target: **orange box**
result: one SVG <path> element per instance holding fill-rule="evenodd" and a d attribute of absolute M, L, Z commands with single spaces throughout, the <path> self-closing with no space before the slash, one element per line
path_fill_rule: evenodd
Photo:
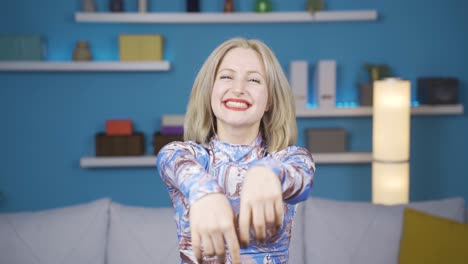
<path fill-rule="evenodd" d="M 130 120 L 106 120 L 106 135 L 132 135 L 133 132 L 132 127 L 132 121 Z"/>

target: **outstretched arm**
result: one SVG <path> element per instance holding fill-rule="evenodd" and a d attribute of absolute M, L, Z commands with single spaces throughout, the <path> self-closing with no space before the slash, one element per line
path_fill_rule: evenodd
<path fill-rule="evenodd" d="M 218 184 L 215 178 L 206 171 L 207 165 L 209 161 L 209 157 L 205 149 L 196 144 L 188 142 L 172 142 L 165 146 L 159 151 L 157 159 L 157 165 L 161 178 L 167 185 L 180 191 L 191 205 L 207 194 L 216 193 L 223 193 L 222 189 Z"/>
<path fill-rule="evenodd" d="M 275 153 L 270 157 L 262 159 L 252 165 L 253 168 L 259 166 L 269 168 L 278 178 L 281 184 L 282 197 L 285 202 L 293 204 L 306 200 L 308 198 L 313 182 L 313 178 L 315 171 L 315 163 L 309 151 L 301 147 L 291 146 Z"/>
<path fill-rule="evenodd" d="M 202 247 L 205 255 L 210 256 L 216 255 L 222 264 L 225 260 L 225 245 L 226 243 L 231 253 L 232 263 L 240 264 L 240 252 L 239 245 L 235 228 L 235 218 L 231 206 L 222 189 L 218 184 L 216 178 L 208 173 L 206 170 L 209 160 L 209 156 L 205 149 L 193 143 L 185 142 L 174 142 L 165 146 L 158 154 L 157 164 L 161 176 L 164 182 L 171 187 L 180 191 L 189 202 L 190 208 L 189 216 L 192 247 L 194 254 L 200 264 L 202 257 Z"/>
<path fill-rule="evenodd" d="M 278 231 L 281 227 L 284 215 L 283 202 L 294 204 L 307 199 L 312 183 L 315 167 L 313 159 L 309 151 L 298 147 L 292 146 L 275 153 L 270 157 L 265 158 L 255 162 L 247 172 L 241 195 L 241 200 L 239 221 L 240 233 L 240 240 L 243 246 L 247 245 L 249 241 L 249 231 L 251 224 L 255 231 L 255 237 L 260 242 L 265 239 L 266 233 L 266 228 L 274 225 Z"/>

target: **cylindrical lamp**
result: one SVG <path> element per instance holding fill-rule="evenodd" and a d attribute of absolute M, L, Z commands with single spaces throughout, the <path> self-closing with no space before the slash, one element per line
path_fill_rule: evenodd
<path fill-rule="evenodd" d="M 372 175 L 372 202 L 378 204 L 400 204 L 409 202 L 409 174 L 410 136 L 410 108 L 411 89 L 409 81 L 395 78 L 389 78 L 384 80 L 375 81 L 373 85 L 373 152 Z"/>

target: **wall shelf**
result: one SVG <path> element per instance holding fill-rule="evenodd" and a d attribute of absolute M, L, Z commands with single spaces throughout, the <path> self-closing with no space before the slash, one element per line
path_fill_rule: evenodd
<path fill-rule="evenodd" d="M 363 116 L 372 116 L 372 107 L 350 107 L 348 108 L 331 108 L 327 109 L 313 108 L 308 108 L 296 109 L 296 115 L 298 118 L 319 117 L 340 117 Z M 422 105 L 415 107 L 411 107 L 411 115 L 456 115 L 464 113 L 464 107 L 460 103 L 455 105 Z"/>
<path fill-rule="evenodd" d="M 372 107 L 351 107 L 347 108 L 334 108 L 324 109 L 316 108 L 300 109 L 296 109 L 296 117 L 299 118 L 322 117 L 335 117 L 372 116 Z M 411 108 L 411 115 L 460 115 L 464 113 L 464 109 L 463 105 L 459 104 L 453 105 L 423 105 Z M 183 120 L 183 115 L 174 115 L 174 118 L 179 118 Z"/>
<path fill-rule="evenodd" d="M 161 12 L 145 13 L 85 13 L 81 12 L 75 13 L 75 21 L 80 22 L 119 23 L 287 23 L 310 22 L 328 22 L 351 21 L 371 21 L 377 19 L 377 11 L 373 10 L 355 10 L 353 11 L 322 11 L 314 13 L 306 12 L 282 12 L 260 13 L 243 12 L 226 14 L 221 12 L 217 13 L 165 13 Z"/>
<path fill-rule="evenodd" d="M 156 167 L 156 156 L 133 156 L 111 157 L 99 157 L 89 156 L 87 157 L 82 157 L 80 160 L 80 166 L 83 168 L 95 168 L 116 167 Z"/>
<path fill-rule="evenodd" d="M 141 71 L 168 71 L 170 68 L 170 64 L 168 61 L 148 62 L 132 62 L 110 61 L 77 62 L 60 62 L 42 61 L 44 62 L 36 61 L 4 61 L 0 63 L 0 71 L 89 71 Z"/>
<path fill-rule="evenodd" d="M 139 156 L 117 157 L 99 157 L 89 156 L 80 158 L 80 166 L 83 168 L 100 168 L 123 167 L 156 167 L 156 156 Z M 343 153 L 327 153 L 313 154 L 316 164 L 339 164 L 362 163 L 368 163 L 372 162 L 372 154 L 369 152 L 347 152 Z"/>
<path fill-rule="evenodd" d="M 316 154 L 312 153 L 314 159 L 317 164 L 341 164 L 364 163 L 372 163 L 372 152 L 344 152 L 342 153 L 318 153 Z"/>

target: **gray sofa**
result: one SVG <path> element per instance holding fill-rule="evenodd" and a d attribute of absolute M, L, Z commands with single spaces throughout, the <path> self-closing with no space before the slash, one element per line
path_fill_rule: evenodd
<path fill-rule="evenodd" d="M 40 211 L 0 214 L 0 263 L 19 264 L 42 263 L 53 264 L 57 263 L 70 264 L 121 264 L 136 263 L 140 264 L 171 263 L 180 263 L 172 208 L 149 208 L 123 205 L 106 198 L 78 205 Z M 398 260 L 398 251 L 404 206 L 389 206 L 375 205 L 364 202 L 347 202 L 312 198 L 298 206 L 290 250 L 290 264 L 314 263 L 324 264 L 331 263 L 350 264 L 383 263 L 396 264 Z M 452 198 L 440 200 L 411 203 L 409 206 L 433 214 L 464 222 L 468 219 L 463 198 Z"/>

